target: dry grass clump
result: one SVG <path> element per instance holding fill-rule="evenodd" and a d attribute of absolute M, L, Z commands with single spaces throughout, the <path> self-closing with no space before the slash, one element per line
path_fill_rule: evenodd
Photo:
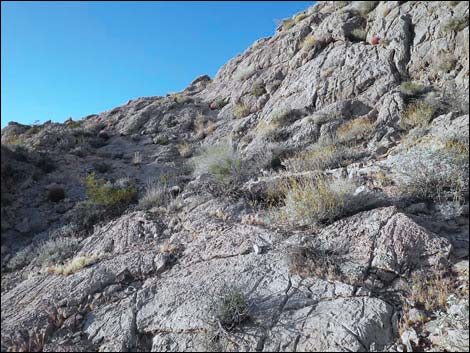
<path fill-rule="evenodd" d="M 186 142 L 183 142 L 178 145 L 178 149 L 180 156 L 184 158 L 188 158 L 192 156 L 192 149 L 190 145 Z"/>
<path fill-rule="evenodd" d="M 440 273 L 425 276 L 424 279 L 422 275 L 413 275 L 408 289 L 409 295 L 409 300 L 413 302 L 415 306 L 421 307 L 430 312 L 434 312 L 440 310 L 445 310 L 448 298 L 451 293 L 455 292 L 454 284 L 450 276 Z"/>
<path fill-rule="evenodd" d="M 252 95 L 256 97 L 259 97 L 266 93 L 266 90 L 264 84 L 260 82 L 256 83 L 255 83 L 252 88 Z"/>
<path fill-rule="evenodd" d="M 83 268 L 92 264 L 96 263 L 99 257 L 96 255 L 90 255 L 88 256 L 80 256 L 76 257 L 63 265 L 59 265 L 47 268 L 47 272 L 50 273 L 67 276 L 71 274 L 75 273 L 79 271 Z"/>
<path fill-rule="evenodd" d="M 310 34 L 306 36 L 302 42 L 302 49 L 305 51 L 310 51 L 315 45 L 317 41 L 314 35 Z"/>
<path fill-rule="evenodd" d="M 288 171 L 297 172 L 323 170 L 331 168 L 335 168 L 343 166 L 346 163 L 357 157 L 357 152 L 340 144 L 316 143 L 307 150 L 299 153 L 282 161 Z"/>
<path fill-rule="evenodd" d="M 285 196 L 284 205 L 279 211 L 280 217 L 290 223 L 305 225 L 317 224 L 327 221 L 332 221 L 345 214 L 350 203 L 351 199 L 356 187 L 351 181 L 340 179 L 330 180 L 318 172 L 314 178 L 300 178 L 302 179 L 291 178 L 282 187 L 282 191 Z"/>
<path fill-rule="evenodd" d="M 239 103 L 237 104 L 236 104 L 233 111 L 234 117 L 238 118 L 242 118 L 248 116 L 250 113 L 250 108 L 244 104 L 243 103 Z"/>
<path fill-rule="evenodd" d="M 442 26 L 443 31 L 448 33 L 453 32 L 458 32 L 464 29 L 468 26 L 468 18 L 464 17 L 453 17 L 449 19 L 448 19 L 446 23 L 444 23 L 443 28 Z"/>
<path fill-rule="evenodd" d="M 149 209 L 153 207 L 164 206 L 169 202 L 170 198 L 170 194 L 166 183 L 160 183 L 154 180 L 147 181 L 144 195 L 139 201 L 139 209 Z"/>
<path fill-rule="evenodd" d="M 297 23 L 301 21 L 307 17 L 307 14 L 305 12 L 301 12 L 294 16 L 294 22 Z"/>
<path fill-rule="evenodd" d="M 373 132 L 374 128 L 374 122 L 367 118 L 361 117 L 363 118 L 357 118 L 353 120 L 349 121 L 341 126 L 336 132 L 336 136 L 339 142 L 344 143 L 357 142 L 362 140 L 368 137 Z"/>
<path fill-rule="evenodd" d="M 432 119 L 436 111 L 436 108 L 426 102 L 422 101 L 415 101 L 407 106 L 405 110 L 403 111 L 400 123 L 400 126 L 404 129 L 408 129 L 412 128 L 417 127 L 423 128 L 428 126 Z"/>
<path fill-rule="evenodd" d="M 339 267 L 339 263 L 341 262 L 340 255 L 333 252 L 314 248 L 300 247 L 295 247 L 290 249 L 288 258 L 289 260 L 289 269 L 290 273 L 299 275 L 300 277 L 305 278 L 309 277 L 322 278 L 330 281 L 341 280 L 343 279 L 343 275 Z"/>
<path fill-rule="evenodd" d="M 214 309 L 214 317 L 218 324 L 225 330 L 230 331 L 250 318 L 250 311 L 247 298 L 243 291 L 239 288 L 234 286 L 224 286 L 220 294 L 216 296 L 213 311 Z"/>
<path fill-rule="evenodd" d="M 296 22 L 292 19 L 285 19 L 282 23 L 282 30 L 285 31 L 290 29 L 295 26 Z"/>

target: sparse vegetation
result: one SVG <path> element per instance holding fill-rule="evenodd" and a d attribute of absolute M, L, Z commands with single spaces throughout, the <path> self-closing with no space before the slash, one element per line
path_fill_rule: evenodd
<path fill-rule="evenodd" d="M 90 265 L 95 263 L 98 259 L 98 255 L 91 255 L 89 256 L 79 256 L 74 258 L 68 262 L 63 265 L 59 265 L 47 268 L 47 272 L 50 273 L 67 276 L 75 273 L 79 271 L 83 268 Z"/>
<path fill-rule="evenodd" d="M 283 163 L 290 172 L 297 172 L 323 170 L 330 168 L 336 168 L 342 166 L 358 156 L 359 152 L 350 148 L 348 148 L 340 144 L 330 143 L 318 143 L 313 145 L 305 151 L 300 152 L 292 157 L 283 160 Z"/>
<path fill-rule="evenodd" d="M 57 264 L 72 256 L 78 248 L 79 241 L 75 238 L 63 238 L 63 237 L 49 240 L 40 244 L 37 250 L 37 256 L 35 261 L 40 267 L 49 266 L 53 264 Z"/>
<path fill-rule="evenodd" d="M 178 149 L 180 156 L 184 158 L 187 158 L 191 157 L 192 153 L 192 147 L 187 142 L 183 142 L 178 145 Z"/>
<path fill-rule="evenodd" d="M 315 45 L 317 41 L 313 34 L 310 34 L 306 36 L 302 42 L 302 49 L 305 51 L 310 51 Z"/>
<path fill-rule="evenodd" d="M 250 312 L 246 296 L 241 289 L 233 286 L 222 288 L 222 293 L 220 293 L 217 299 L 215 311 L 215 318 L 217 321 L 224 329 L 229 331 L 240 325 L 250 317 Z"/>
<path fill-rule="evenodd" d="M 274 113 L 272 117 L 271 122 L 275 127 L 281 127 L 285 126 L 290 122 L 293 115 L 292 113 L 292 109 L 288 108 L 284 108 L 284 109 Z"/>
<path fill-rule="evenodd" d="M 374 123 L 368 118 L 357 118 L 343 124 L 337 131 L 336 135 L 339 142 L 344 143 L 348 143 L 360 141 L 366 138 L 373 132 L 374 128 Z"/>
<path fill-rule="evenodd" d="M 400 84 L 399 89 L 400 92 L 406 95 L 410 96 L 414 96 L 418 95 L 423 92 L 424 88 L 425 88 L 423 85 L 409 81 Z"/>
<path fill-rule="evenodd" d="M 323 278 L 331 281 L 344 280 L 339 265 L 341 261 L 340 255 L 330 251 L 321 250 L 318 248 L 296 247 L 290 249 L 289 254 L 289 269 L 292 274 L 296 274 L 304 278 L 309 277 Z"/>
<path fill-rule="evenodd" d="M 426 127 L 430 123 L 433 118 L 436 108 L 424 101 L 415 101 L 407 106 L 403 113 L 401 118 L 400 125 L 403 129 L 407 129 L 415 127 Z"/>
<path fill-rule="evenodd" d="M 135 187 L 131 184 L 124 187 L 119 186 L 108 183 L 103 179 L 96 178 L 95 174 L 91 173 L 86 178 L 84 183 L 87 190 L 87 195 L 91 202 L 109 207 L 122 206 L 124 207 L 131 203 L 135 199 L 136 193 Z"/>
<path fill-rule="evenodd" d="M 242 118 L 248 116 L 250 113 L 250 108 L 244 104 L 243 103 L 239 103 L 235 105 L 233 113 L 236 118 Z"/>
<path fill-rule="evenodd" d="M 446 22 L 444 24 L 442 28 L 446 33 L 457 32 L 458 32 L 464 29 L 468 26 L 468 18 L 464 17 L 452 17 Z"/>
<path fill-rule="evenodd" d="M 192 98 L 185 95 L 179 93 L 175 93 L 175 94 L 170 95 L 170 100 L 175 103 L 183 104 L 192 102 Z"/>
<path fill-rule="evenodd" d="M 415 305 L 424 309 L 429 312 L 433 312 L 445 309 L 449 295 L 455 290 L 452 279 L 442 273 L 436 273 L 438 274 L 429 275 L 424 278 L 420 275 L 416 275 L 411 278 L 411 282 L 408 289 L 409 291 L 409 299 L 416 304 Z"/>
<path fill-rule="evenodd" d="M 242 66 L 238 67 L 236 72 L 234 76 L 234 79 L 238 81 L 243 81 L 253 76 L 256 71 L 255 67 L 252 65 L 248 65 L 250 66 Z"/>
<path fill-rule="evenodd" d="M 307 17 L 307 14 L 305 12 L 302 12 L 298 13 L 298 14 L 294 16 L 294 22 L 297 23 L 301 21 Z"/>
<path fill-rule="evenodd" d="M 256 97 L 259 97 L 266 93 L 265 87 L 263 83 L 259 82 L 257 83 L 255 83 L 252 88 L 252 95 Z"/>
<path fill-rule="evenodd" d="M 351 1 L 336 1 L 335 3 L 338 9 L 340 9 L 344 7 L 345 7 L 351 3 Z"/>
<path fill-rule="evenodd" d="M 293 178 L 287 181 L 282 188 L 285 195 L 284 204 L 280 211 L 281 218 L 293 223 L 303 225 L 311 225 L 334 220 L 340 216 L 344 215 L 350 205 L 353 193 L 357 187 L 351 181 L 340 179 L 331 180 L 327 178 L 320 173 L 316 173 L 315 177 Z"/>
<path fill-rule="evenodd" d="M 147 181 L 144 195 L 139 201 L 139 209 L 149 209 L 153 207 L 163 206 L 167 204 L 170 199 L 170 195 L 167 184 L 158 182 L 154 180 L 149 180 L 151 181 Z"/>
<path fill-rule="evenodd" d="M 284 19 L 282 23 L 282 30 L 285 31 L 290 29 L 295 26 L 296 22 L 292 19 Z"/>
<path fill-rule="evenodd" d="M 133 159 L 132 161 L 133 165 L 138 166 L 140 166 L 142 162 L 142 157 L 140 152 L 138 151 L 137 150 L 134 154 Z"/>
<path fill-rule="evenodd" d="M 367 31 L 363 28 L 357 28 L 351 31 L 351 39 L 355 40 L 356 41 L 365 41 L 367 36 Z"/>

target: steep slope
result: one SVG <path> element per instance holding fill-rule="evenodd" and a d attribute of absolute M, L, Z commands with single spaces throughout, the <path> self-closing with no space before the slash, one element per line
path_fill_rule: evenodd
<path fill-rule="evenodd" d="M 2 132 L 2 350 L 183 351 L 213 350 L 256 351 L 339 351 L 468 350 L 468 123 L 469 53 L 468 2 L 354 2 L 321 2 L 285 21 L 271 38 L 262 38 L 221 68 L 214 79 L 202 75 L 182 92 L 133 100 L 113 110 L 74 121 L 27 126 L 11 122 Z"/>

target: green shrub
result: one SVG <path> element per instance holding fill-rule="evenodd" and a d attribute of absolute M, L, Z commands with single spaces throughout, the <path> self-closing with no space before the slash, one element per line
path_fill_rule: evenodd
<path fill-rule="evenodd" d="M 424 88 L 424 86 L 418 83 L 410 82 L 412 81 L 408 81 L 400 84 L 399 89 L 400 92 L 406 95 L 410 96 L 414 96 L 419 94 L 423 92 Z"/>
<path fill-rule="evenodd" d="M 134 200 L 136 196 L 136 188 L 132 185 L 124 187 L 120 187 L 113 185 L 107 184 L 104 179 L 95 178 L 95 173 L 91 173 L 86 177 L 84 182 L 88 198 L 94 203 L 103 205 L 108 207 L 119 206 L 126 206 Z"/>
<path fill-rule="evenodd" d="M 219 185 L 221 190 L 220 191 L 226 190 L 225 191 L 230 192 L 232 188 L 244 181 L 249 174 L 251 169 L 249 166 L 244 166 L 241 159 L 236 151 L 227 143 L 221 143 L 216 145 L 203 149 L 199 155 L 193 158 L 194 170 L 195 175 L 210 174 Z"/>
<path fill-rule="evenodd" d="M 405 110 L 403 111 L 400 123 L 400 125 L 403 129 L 407 129 L 415 127 L 421 127 L 419 128 L 427 127 L 431 121 L 436 111 L 436 108 L 429 104 L 423 101 L 415 101 L 407 106 Z"/>
<path fill-rule="evenodd" d="M 239 103 L 235 105 L 234 110 L 234 115 L 236 118 L 240 118 L 248 116 L 250 113 L 250 108 L 247 106 L 241 103 Z"/>
<path fill-rule="evenodd" d="M 242 290 L 232 286 L 233 287 L 223 288 L 223 293 L 219 297 L 216 306 L 216 313 L 215 317 L 218 322 L 224 329 L 230 331 L 250 318 L 250 312 L 246 297 Z"/>

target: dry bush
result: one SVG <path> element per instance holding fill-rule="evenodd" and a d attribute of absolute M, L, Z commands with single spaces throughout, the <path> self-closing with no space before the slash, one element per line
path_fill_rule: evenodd
<path fill-rule="evenodd" d="M 310 34 L 306 36 L 302 42 L 302 49 L 305 51 L 309 51 L 315 46 L 316 42 L 317 42 L 315 36 L 311 34 Z"/>
<path fill-rule="evenodd" d="M 242 103 L 237 103 L 239 104 L 236 104 L 233 111 L 234 117 L 238 118 L 242 118 L 248 116 L 250 113 L 250 108 Z"/>
<path fill-rule="evenodd" d="M 336 136 L 339 142 L 343 143 L 347 143 L 360 141 L 366 139 L 374 130 L 374 122 L 367 118 L 357 118 L 344 124 L 336 131 Z"/>
<path fill-rule="evenodd" d="M 436 111 L 436 108 L 428 103 L 423 101 L 415 101 L 407 106 L 403 113 L 400 121 L 400 125 L 403 129 L 407 129 L 417 127 L 423 128 L 428 126 L 430 122 L 431 122 Z"/>
<path fill-rule="evenodd" d="M 320 278 L 332 281 L 336 281 L 337 280 L 342 281 L 344 277 L 339 267 L 339 263 L 341 262 L 341 256 L 338 254 L 331 251 L 321 250 L 316 248 L 300 247 L 295 247 L 289 250 L 288 258 L 289 260 L 289 269 L 292 274 L 296 274 L 303 278 L 310 277 Z"/>
<path fill-rule="evenodd" d="M 73 274 L 79 271 L 83 268 L 92 264 L 96 263 L 99 257 L 96 255 L 91 255 L 87 256 L 79 256 L 74 258 L 68 262 L 63 265 L 59 265 L 47 268 L 47 272 L 66 276 Z"/>
<path fill-rule="evenodd" d="M 184 158 L 188 158 L 192 156 L 192 149 L 190 145 L 186 142 L 183 142 L 178 145 L 178 149 L 180 156 Z"/>
<path fill-rule="evenodd" d="M 410 96 L 414 96 L 419 94 L 422 93 L 425 87 L 421 84 L 409 81 L 408 81 L 401 83 L 399 87 L 399 91 L 404 94 Z"/>

